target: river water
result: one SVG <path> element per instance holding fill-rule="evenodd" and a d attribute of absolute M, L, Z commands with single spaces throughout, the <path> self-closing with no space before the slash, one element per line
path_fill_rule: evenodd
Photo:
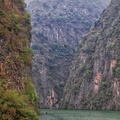
<path fill-rule="evenodd" d="M 56 110 L 44 109 L 42 110 L 41 111 L 41 116 L 40 120 L 120 120 L 120 111 L 93 111 L 83 110 L 85 111 L 79 110 Z"/>

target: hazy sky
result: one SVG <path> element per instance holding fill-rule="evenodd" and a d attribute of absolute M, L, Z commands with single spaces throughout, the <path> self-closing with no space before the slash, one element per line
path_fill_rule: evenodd
<path fill-rule="evenodd" d="M 25 1 L 25 3 L 29 4 L 30 2 L 31 1 L 33 0 L 26 0 Z"/>

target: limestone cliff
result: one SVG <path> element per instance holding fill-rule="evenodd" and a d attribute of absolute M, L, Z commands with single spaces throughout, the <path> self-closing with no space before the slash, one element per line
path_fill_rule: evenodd
<path fill-rule="evenodd" d="M 72 109 L 92 109 L 97 110 L 95 109 L 110 110 L 120 110 L 120 48 L 120 16 L 120 1 L 118 0 L 112 0 L 110 5 L 109 6 L 102 14 L 100 18 L 97 22 L 95 22 L 93 29 L 86 35 L 85 36 L 80 45 L 79 50 L 75 57 L 70 70 L 70 74 L 65 87 L 64 92 L 63 100 L 61 101 L 62 103 L 63 108 Z"/>
<path fill-rule="evenodd" d="M 69 74 L 69 67 L 73 58 L 73 54 L 74 54 L 80 42 L 82 36 L 89 31 L 91 27 L 102 11 L 108 4 L 109 0 L 105 1 L 101 0 L 96 1 L 92 0 L 43 0 L 45 1 L 39 0 L 33 0 L 35 1 L 31 2 L 27 9 L 31 14 L 32 16 L 32 20 L 33 30 L 32 32 L 33 34 L 31 47 L 35 50 L 35 54 L 33 62 L 34 66 L 33 67 L 33 78 L 37 87 L 37 91 L 40 96 L 41 100 L 41 107 L 44 108 L 58 108 L 59 106 L 59 102 L 61 98 L 63 93 L 63 89 L 65 85 L 67 78 Z"/>
<path fill-rule="evenodd" d="M 32 54 L 30 46 L 30 42 L 31 32 L 30 15 L 24 11 L 25 5 L 23 1 L 24 0 L 0 0 L 0 120 L 19 120 L 24 119 L 33 120 L 38 120 L 34 105 L 37 98 L 35 91 L 34 86 L 31 80 L 31 66 Z"/>
<path fill-rule="evenodd" d="M 29 76 L 30 67 L 31 63 L 30 50 L 29 46 L 30 44 L 30 32 L 31 28 L 29 20 L 30 20 L 30 15 L 24 11 L 24 2 L 23 2 L 20 0 L 19 1 L 14 3 L 14 1 L 10 0 L 11 1 L 5 0 L 3 2 L 1 0 L 0 7 L 0 73 L 1 79 L 5 80 L 9 83 L 11 88 L 19 89 L 23 89 L 25 88 L 24 81 L 25 77 L 28 78 Z M 25 73 L 26 71 L 26 75 Z"/>

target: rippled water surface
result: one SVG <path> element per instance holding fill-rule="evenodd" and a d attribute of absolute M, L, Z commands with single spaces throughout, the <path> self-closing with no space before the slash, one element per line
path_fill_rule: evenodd
<path fill-rule="evenodd" d="M 52 110 L 44 109 L 42 110 L 41 111 L 41 119 L 39 120 L 120 120 L 120 111 L 89 111 L 73 110 Z"/>

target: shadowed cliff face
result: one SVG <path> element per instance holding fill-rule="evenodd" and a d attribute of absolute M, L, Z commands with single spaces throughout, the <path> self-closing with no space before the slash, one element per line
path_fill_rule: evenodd
<path fill-rule="evenodd" d="M 76 48 L 77 47 L 81 37 L 82 36 L 88 31 L 89 31 L 91 27 L 95 21 L 99 16 L 102 11 L 108 4 L 105 3 L 107 2 L 102 2 L 99 0 L 96 2 L 93 0 L 84 0 L 86 1 L 78 0 L 73 1 L 71 0 L 49 0 L 51 1 L 46 0 L 42 1 L 36 0 L 32 2 L 28 8 L 30 13 L 32 14 L 32 18 L 33 28 L 34 26 L 33 32 L 36 32 L 36 34 L 41 33 L 45 36 L 49 38 L 48 39 L 49 44 L 53 44 L 54 42 L 59 43 L 63 45 L 66 44 L 72 47 L 72 48 Z"/>
<path fill-rule="evenodd" d="M 65 87 L 64 92 L 62 103 L 63 108 L 74 109 L 89 109 L 116 110 L 120 110 L 120 78 L 120 46 L 120 1 L 118 0 L 112 0 L 111 4 L 110 5 L 102 14 L 100 18 L 96 23 L 95 21 L 94 27 L 84 38 L 81 43 L 79 50 L 75 57 L 71 67 L 70 74 Z"/>
<path fill-rule="evenodd" d="M 69 0 L 47 0 L 41 1 L 35 0 L 29 5 L 27 9 L 32 15 L 33 35 L 31 47 L 35 50 L 35 54 L 33 62 L 34 63 L 33 70 L 33 78 L 37 87 L 37 91 L 39 94 L 42 102 L 41 107 L 46 108 L 58 108 L 59 106 L 59 102 L 63 94 L 63 89 L 64 87 L 69 74 L 69 67 L 73 58 L 73 54 L 74 54 L 78 46 L 81 41 L 81 37 L 90 30 L 91 27 L 102 11 L 107 5 L 109 2 L 106 5 L 106 2 L 99 0 L 97 2 L 93 0 L 73 0 L 75 1 Z"/>

